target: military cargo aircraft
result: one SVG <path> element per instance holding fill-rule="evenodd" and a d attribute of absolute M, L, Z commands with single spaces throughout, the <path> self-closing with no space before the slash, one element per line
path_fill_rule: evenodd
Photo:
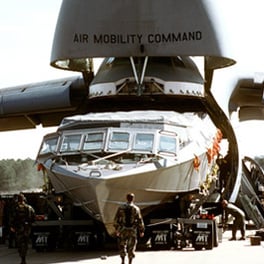
<path fill-rule="evenodd" d="M 74 0 L 63 0 L 54 37 L 51 58 L 51 66 L 60 69 L 80 72 L 81 76 L 5 89 L 1 90 L 1 105 L 0 126 L 2 131 L 33 128 L 40 124 L 44 126 L 59 126 L 57 131 L 44 137 L 37 159 L 39 166 L 48 178 L 48 190 L 66 194 L 74 204 L 79 206 L 92 217 L 103 223 L 110 234 L 113 232 L 113 213 L 129 191 L 133 191 L 136 195 L 138 203 L 146 217 L 162 207 L 169 204 L 168 216 L 181 216 L 177 206 L 191 194 L 194 202 L 193 210 L 188 210 L 188 217 L 192 216 L 202 204 L 208 201 L 218 202 L 221 197 L 235 202 L 238 196 L 242 177 L 241 160 L 236 135 L 223 106 L 231 105 L 230 110 L 243 109 L 243 101 L 235 88 L 232 98 L 225 98 L 225 102 L 218 102 L 211 90 L 214 70 L 235 64 L 224 38 L 224 30 L 221 26 L 220 17 L 211 0 L 191 1 L 158 0 L 110 1 L 102 0 L 92 1 Z M 224 174 L 219 162 L 220 158 L 220 146 L 223 139 L 228 143 L 228 169 Z M 94 72 L 93 60 L 100 57 L 105 57 L 97 73 Z M 203 73 L 194 61 L 198 57 L 203 59 Z M 255 105 L 255 97 L 251 103 Z"/>

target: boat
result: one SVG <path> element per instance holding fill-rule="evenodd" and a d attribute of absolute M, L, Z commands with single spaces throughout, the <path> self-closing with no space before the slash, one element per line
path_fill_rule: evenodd
<path fill-rule="evenodd" d="M 42 164 L 54 189 L 59 193 L 66 193 L 75 204 L 81 207 L 95 219 L 104 224 L 109 234 L 114 234 L 113 223 L 116 210 L 119 205 L 124 202 L 124 198 L 128 192 L 134 192 L 136 200 L 144 215 L 152 211 L 156 207 L 163 204 L 172 203 L 178 198 L 179 194 L 195 193 L 197 197 L 208 197 L 214 189 L 218 179 L 216 159 L 219 152 L 219 144 L 222 138 L 221 131 L 216 127 L 207 114 L 199 113 L 150 110 L 144 111 L 136 111 L 97 113 L 93 113 L 65 118 L 56 133 L 49 134 L 44 137 L 38 156 L 38 163 Z M 180 208 L 174 208 L 175 212 Z"/>

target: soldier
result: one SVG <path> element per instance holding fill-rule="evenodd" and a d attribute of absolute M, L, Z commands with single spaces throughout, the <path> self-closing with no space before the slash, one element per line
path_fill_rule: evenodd
<path fill-rule="evenodd" d="M 5 212 L 5 202 L 2 198 L 0 194 L 0 230 L 1 228 L 0 233 L 0 235 L 1 243 L 5 243 L 4 232 Z"/>
<path fill-rule="evenodd" d="M 12 224 L 15 213 L 15 211 L 18 201 L 18 194 L 14 194 L 12 200 L 8 201 L 7 209 L 8 223 L 8 239 L 9 243 L 8 247 L 11 248 L 17 247 L 15 236 L 15 233 L 11 231 Z"/>
<path fill-rule="evenodd" d="M 237 229 L 240 229 L 241 234 L 241 238 L 238 240 L 245 240 L 245 232 L 246 228 L 245 219 L 245 213 L 239 208 L 233 204 L 228 202 L 227 200 L 223 200 L 222 203 L 223 210 L 224 209 L 226 222 L 228 218 L 228 214 L 231 214 L 234 218 L 234 222 L 232 228 L 232 237 L 228 240 L 233 241 L 231 240 L 236 240 L 236 235 Z"/>
<path fill-rule="evenodd" d="M 141 215 L 140 209 L 134 204 L 134 193 L 128 193 L 126 199 L 127 197 L 127 203 L 119 207 L 116 214 L 115 218 L 115 222 L 116 234 L 119 239 L 120 256 L 122 260 L 122 264 L 124 264 L 125 260 L 126 252 L 128 253 L 129 263 L 130 264 L 135 256 L 135 251 L 137 243 L 137 230 L 139 230 L 140 237 L 144 237 L 144 224 L 143 219 Z"/>
<path fill-rule="evenodd" d="M 29 239 L 31 231 L 31 226 L 35 219 L 35 212 L 33 208 L 25 202 L 25 198 L 23 194 L 19 194 L 18 197 L 18 202 L 14 212 L 11 223 L 12 223 L 11 227 L 11 231 L 16 233 L 16 236 L 18 251 L 21 258 L 21 264 L 26 264 L 26 256 L 28 248 Z"/>

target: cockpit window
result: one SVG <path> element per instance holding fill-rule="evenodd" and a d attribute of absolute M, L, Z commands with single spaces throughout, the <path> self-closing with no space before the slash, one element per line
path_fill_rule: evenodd
<path fill-rule="evenodd" d="M 124 150 L 128 149 L 129 145 L 129 133 L 123 132 L 113 132 L 111 135 L 109 143 L 109 150 Z"/>
<path fill-rule="evenodd" d="M 175 137 L 171 137 L 162 135 L 161 137 L 160 135 L 159 152 L 167 152 L 171 153 L 176 154 L 177 143 L 175 142 L 177 142 Z"/>
<path fill-rule="evenodd" d="M 60 150 L 62 152 L 69 152 L 78 151 L 79 149 L 81 138 L 81 134 L 76 134 L 74 135 L 65 135 L 63 138 L 62 144 Z"/>
<path fill-rule="evenodd" d="M 55 138 L 49 138 L 44 140 L 42 144 L 41 151 L 40 149 L 40 154 L 44 154 L 54 152 L 56 151 L 56 149 L 58 141 L 58 137 L 53 137 Z"/>
<path fill-rule="evenodd" d="M 102 150 L 103 147 L 104 133 L 100 132 L 101 133 L 90 133 L 85 136 L 85 139 L 83 149 L 84 151 L 95 150 Z"/>
<path fill-rule="evenodd" d="M 134 149 L 135 150 L 151 151 L 153 150 L 154 134 L 141 133 L 137 133 L 135 138 Z"/>

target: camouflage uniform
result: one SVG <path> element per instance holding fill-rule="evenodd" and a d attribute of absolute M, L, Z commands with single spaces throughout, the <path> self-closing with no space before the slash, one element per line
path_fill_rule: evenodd
<path fill-rule="evenodd" d="M 129 262 L 130 264 L 135 256 L 135 251 L 137 243 L 137 230 L 142 234 L 144 234 L 144 224 L 143 219 L 141 215 L 140 209 L 131 201 L 119 207 L 115 217 L 115 226 L 117 234 L 120 240 L 119 241 L 120 254 L 123 264 L 127 252 L 128 254 Z"/>
<path fill-rule="evenodd" d="M 12 200 L 8 202 L 7 206 L 8 224 L 8 232 L 9 248 L 12 248 L 17 247 L 15 236 L 15 233 L 11 230 L 14 220 L 15 211 L 18 201 L 18 196 L 19 195 L 15 194 L 12 199 Z"/>
<path fill-rule="evenodd" d="M 26 262 L 25 260 L 28 248 L 28 246 L 31 230 L 31 226 L 35 219 L 35 212 L 33 208 L 29 205 L 25 203 L 25 199 L 23 196 L 19 196 L 18 204 L 17 205 L 15 209 L 12 221 L 12 229 L 15 231 L 16 235 L 16 241 L 18 249 L 18 251 L 22 261 L 21 264 L 25 264 Z"/>
<path fill-rule="evenodd" d="M 225 221 L 226 222 L 228 218 L 228 215 L 231 214 L 234 218 L 233 224 L 232 227 L 232 238 L 231 236 L 230 240 L 236 240 L 236 237 L 237 229 L 240 229 L 241 233 L 241 237 L 240 240 L 245 240 L 245 233 L 246 229 L 245 218 L 245 213 L 239 208 L 233 204 L 229 203 L 225 200 L 222 203 L 224 207 L 224 211 Z"/>

